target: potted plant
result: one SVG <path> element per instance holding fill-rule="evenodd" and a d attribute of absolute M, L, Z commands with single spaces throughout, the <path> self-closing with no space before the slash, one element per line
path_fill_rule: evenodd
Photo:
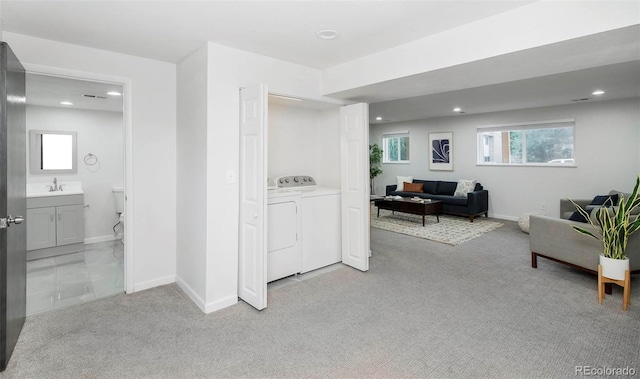
<path fill-rule="evenodd" d="M 578 226 L 572 226 L 577 232 L 593 237 L 603 242 L 603 252 L 600 256 L 600 264 L 602 267 L 602 275 L 611 279 L 624 280 L 625 271 L 629 269 L 629 261 L 625 252 L 630 235 L 640 229 L 640 216 L 631 217 L 632 210 L 640 205 L 640 196 L 639 192 L 640 182 L 640 174 L 636 180 L 635 186 L 630 196 L 626 199 L 621 193 L 617 206 L 596 208 L 594 217 L 599 225 L 596 225 L 593 220 L 585 210 L 572 201 L 579 213 L 587 219 L 593 230 L 591 231 Z"/>
<path fill-rule="evenodd" d="M 381 162 L 383 150 L 375 143 L 369 146 L 370 152 L 370 194 L 374 194 L 374 178 L 379 175 L 383 172 L 379 166 Z"/>

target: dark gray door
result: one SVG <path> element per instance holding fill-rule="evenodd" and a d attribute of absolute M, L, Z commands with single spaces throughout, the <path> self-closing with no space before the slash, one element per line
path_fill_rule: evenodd
<path fill-rule="evenodd" d="M 0 43 L 0 372 L 5 369 L 17 341 L 25 320 L 26 308 L 26 226 L 22 219 L 26 212 L 26 130 L 25 117 L 26 105 L 24 68 L 6 43 Z"/>

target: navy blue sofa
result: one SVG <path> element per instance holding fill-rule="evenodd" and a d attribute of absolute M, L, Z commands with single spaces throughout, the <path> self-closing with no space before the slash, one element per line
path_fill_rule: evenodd
<path fill-rule="evenodd" d="M 423 183 L 423 193 L 413 192 L 396 191 L 397 185 L 386 185 L 386 195 L 398 195 L 404 197 L 419 197 L 434 200 L 440 200 L 443 204 L 442 213 L 469 217 L 470 221 L 473 222 L 475 216 L 484 215 L 488 218 L 488 191 L 484 189 L 480 183 L 477 183 L 473 192 L 469 192 L 466 196 L 459 197 L 453 196 L 457 186 L 457 182 L 439 181 L 434 181 L 414 179 L 412 183 Z"/>

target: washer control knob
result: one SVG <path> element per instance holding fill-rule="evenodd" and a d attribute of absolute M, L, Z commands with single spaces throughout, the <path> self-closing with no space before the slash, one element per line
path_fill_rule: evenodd
<path fill-rule="evenodd" d="M 289 183 L 289 179 L 288 178 L 284 180 L 286 181 L 284 182 Z"/>
<path fill-rule="evenodd" d="M 283 179 L 279 179 L 279 183 L 282 184 L 283 183 Z"/>
<path fill-rule="evenodd" d="M 299 178 L 298 177 L 294 177 L 294 182 L 297 182 L 295 183 L 299 182 Z"/>

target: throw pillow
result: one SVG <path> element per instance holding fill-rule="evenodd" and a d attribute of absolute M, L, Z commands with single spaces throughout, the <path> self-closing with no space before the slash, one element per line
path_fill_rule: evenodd
<path fill-rule="evenodd" d="M 613 194 L 611 195 L 599 195 L 595 196 L 590 204 L 591 205 L 612 206 L 616 206 L 618 202 L 618 194 Z"/>
<path fill-rule="evenodd" d="M 412 183 L 404 182 L 404 192 L 410 192 L 423 193 L 423 184 L 425 183 Z"/>
<path fill-rule="evenodd" d="M 454 196 L 458 197 L 459 196 L 463 197 L 467 196 L 467 193 L 475 191 L 474 190 L 476 185 L 476 181 L 474 180 L 467 180 L 461 179 L 463 180 L 458 180 L 457 186 L 455 192 L 454 191 Z"/>
<path fill-rule="evenodd" d="M 569 217 L 569 220 L 574 221 L 585 223 L 589 222 L 588 221 L 580 212 L 576 211 Z"/>
<path fill-rule="evenodd" d="M 409 176 L 397 176 L 397 186 L 396 191 L 404 191 L 404 184 L 405 182 L 412 183 L 413 181 L 413 177 Z"/>

